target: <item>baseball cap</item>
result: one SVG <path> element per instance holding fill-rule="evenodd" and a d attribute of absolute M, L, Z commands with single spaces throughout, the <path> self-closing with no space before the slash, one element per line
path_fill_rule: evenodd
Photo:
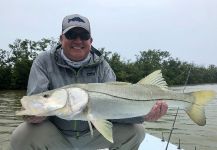
<path fill-rule="evenodd" d="M 89 20 L 85 17 L 78 14 L 72 14 L 74 15 L 69 15 L 65 17 L 64 18 L 62 22 L 62 34 L 64 34 L 71 29 L 76 27 L 80 27 L 85 29 L 86 30 L 90 33 L 91 33 Z"/>

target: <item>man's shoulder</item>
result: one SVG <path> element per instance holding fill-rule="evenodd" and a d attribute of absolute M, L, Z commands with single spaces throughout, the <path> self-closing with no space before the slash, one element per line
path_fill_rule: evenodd
<path fill-rule="evenodd" d="M 54 57 L 55 49 L 56 51 L 57 47 L 54 47 L 49 50 L 40 52 L 36 58 L 35 61 L 44 62 L 51 61 L 52 57 Z"/>
<path fill-rule="evenodd" d="M 91 59 L 88 65 L 91 66 L 105 66 L 103 65 L 107 64 L 107 62 L 104 57 L 102 53 L 98 50 L 92 46 L 91 49 L 90 54 L 91 52 Z"/>

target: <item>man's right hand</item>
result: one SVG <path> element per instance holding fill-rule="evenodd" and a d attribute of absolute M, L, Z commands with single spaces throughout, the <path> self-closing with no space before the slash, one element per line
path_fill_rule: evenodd
<path fill-rule="evenodd" d="M 43 116 L 23 116 L 23 119 L 29 123 L 37 123 L 35 124 L 39 123 L 44 122 L 42 121 L 46 120 L 47 117 Z"/>
<path fill-rule="evenodd" d="M 161 100 L 158 100 L 152 108 L 150 112 L 145 116 L 145 121 L 151 121 L 149 122 L 154 121 L 155 121 L 157 120 L 167 113 L 168 107 L 168 106 L 165 101 Z"/>

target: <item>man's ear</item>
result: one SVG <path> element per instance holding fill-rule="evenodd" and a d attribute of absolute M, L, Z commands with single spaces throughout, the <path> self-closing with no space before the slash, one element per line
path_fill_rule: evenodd
<path fill-rule="evenodd" d="M 91 44 L 93 42 L 93 38 L 91 36 L 90 40 Z"/>

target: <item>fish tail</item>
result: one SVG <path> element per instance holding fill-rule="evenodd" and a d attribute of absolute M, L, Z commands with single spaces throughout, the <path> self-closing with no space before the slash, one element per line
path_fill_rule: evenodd
<path fill-rule="evenodd" d="M 216 96 L 216 92 L 209 90 L 202 90 L 204 91 L 200 91 L 189 93 L 189 94 L 193 96 L 194 99 L 191 106 L 190 106 L 185 110 L 186 112 L 193 121 L 197 124 L 201 126 L 204 126 L 206 123 L 205 111 L 204 108 L 207 103 L 213 100 Z"/>

